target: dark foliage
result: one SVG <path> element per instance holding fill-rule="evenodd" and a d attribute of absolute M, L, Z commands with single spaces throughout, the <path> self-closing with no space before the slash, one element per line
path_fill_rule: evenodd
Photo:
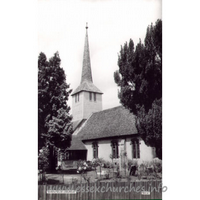
<path fill-rule="evenodd" d="M 119 70 L 114 73 L 114 79 L 117 85 L 120 87 L 119 96 L 120 101 L 124 107 L 128 108 L 129 110 L 137 116 L 137 127 L 139 132 L 147 145 L 154 147 L 156 147 L 157 155 L 160 159 L 162 156 L 162 21 L 158 19 L 154 26 L 152 23 L 147 29 L 144 44 L 140 40 L 135 48 L 134 42 L 131 38 L 128 44 L 127 41 L 121 48 L 120 52 L 118 56 L 118 62 Z M 150 123 L 155 124 L 149 129 Z M 154 123 L 155 119 L 158 122 Z"/>
<path fill-rule="evenodd" d="M 49 148 L 50 152 L 50 157 L 54 155 L 56 149 L 64 149 L 70 146 L 72 130 L 72 124 L 71 122 L 72 118 L 69 113 L 70 109 L 71 108 L 67 105 L 67 101 L 72 90 L 69 88 L 69 84 L 66 83 L 66 76 L 64 70 L 60 66 L 61 60 L 57 51 L 54 55 L 48 62 L 45 53 L 40 53 L 38 60 L 38 150 L 45 146 Z"/>

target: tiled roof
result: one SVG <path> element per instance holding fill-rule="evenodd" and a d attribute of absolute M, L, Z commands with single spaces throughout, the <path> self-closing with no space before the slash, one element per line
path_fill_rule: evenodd
<path fill-rule="evenodd" d="M 82 120 L 78 120 L 71 123 L 73 123 L 73 131 L 75 131 L 77 127 L 81 121 Z"/>
<path fill-rule="evenodd" d="M 79 137 L 83 140 L 90 140 L 95 139 L 112 137 L 129 135 L 136 134 L 137 134 L 137 130 L 135 124 L 135 116 L 122 106 L 121 106 L 113 108 L 91 114 L 93 115 L 88 119 L 88 120 L 85 125 L 80 131 L 78 134 L 78 138 Z"/>
<path fill-rule="evenodd" d="M 98 93 L 103 94 L 93 83 L 88 81 L 84 81 L 84 82 L 80 84 L 77 88 L 72 94 L 72 96 L 81 91 L 86 91 Z"/>
<path fill-rule="evenodd" d="M 77 93 L 81 91 L 86 91 L 98 93 L 103 94 L 93 83 L 92 74 L 90 58 L 89 45 L 88 39 L 88 35 L 87 31 L 88 27 L 86 27 L 86 32 L 85 41 L 83 57 L 82 71 L 81 82 L 80 84 L 72 94 L 71 94 L 72 96 Z"/>
<path fill-rule="evenodd" d="M 83 124 L 86 120 L 87 119 L 81 119 L 83 120 L 79 120 L 72 122 L 73 124 L 73 131 L 74 131 Z"/>
<path fill-rule="evenodd" d="M 81 140 L 79 140 L 81 139 L 76 136 L 72 135 L 72 139 L 70 148 L 67 150 L 87 150 L 85 146 Z"/>

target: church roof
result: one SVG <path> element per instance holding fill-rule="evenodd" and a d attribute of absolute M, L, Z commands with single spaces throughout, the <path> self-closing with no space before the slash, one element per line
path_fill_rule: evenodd
<path fill-rule="evenodd" d="M 83 57 L 82 72 L 81 78 L 81 82 L 77 89 L 71 94 L 72 96 L 81 91 L 86 91 L 98 93 L 103 94 L 93 83 L 92 74 L 90 58 L 89 46 L 88 37 L 88 30 L 87 32 L 88 27 L 86 24 L 86 32 L 85 41 Z"/>
<path fill-rule="evenodd" d="M 87 119 L 82 119 L 80 120 L 75 121 L 71 122 L 73 123 L 73 131 L 74 131 L 83 124 L 86 120 Z"/>
<path fill-rule="evenodd" d="M 92 115 L 88 120 L 85 125 L 80 131 L 78 134 L 78 138 L 79 137 L 83 140 L 89 140 L 96 139 L 113 137 L 130 135 L 137 134 L 137 131 L 135 123 L 136 122 L 135 117 L 135 116 L 122 106 L 119 106 L 114 108 L 94 113 Z"/>
<path fill-rule="evenodd" d="M 103 94 L 92 82 L 84 81 L 81 85 L 80 84 L 72 94 L 72 96 L 81 91 L 86 91 L 93 92 L 101 94 Z"/>
<path fill-rule="evenodd" d="M 71 145 L 69 149 L 67 150 L 87 150 L 87 149 L 84 144 L 80 139 L 80 138 L 75 135 L 72 135 Z"/>

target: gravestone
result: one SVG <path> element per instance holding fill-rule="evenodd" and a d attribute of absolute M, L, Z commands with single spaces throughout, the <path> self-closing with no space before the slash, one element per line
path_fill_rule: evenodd
<path fill-rule="evenodd" d="M 127 174 L 128 170 L 127 159 L 127 154 L 125 150 L 123 149 L 121 149 L 120 156 L 120 164 L 119 162 L 120 166 L 120 172 L 122 176 L 125 176 L 129 174 Z"/>

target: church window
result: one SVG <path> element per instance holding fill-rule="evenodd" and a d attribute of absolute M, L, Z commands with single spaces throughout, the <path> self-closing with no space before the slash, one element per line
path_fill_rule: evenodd
<path fill-rule="evenodd" d="M 94 93 L 94 101 L 96 101 L 96 93 Z"/>
<path fill-rule="evenodd" d="M 132 149 L 132 158 L 140 158 L 140 151 L 139 144 L 140 144 L 138 139 L 134 139 L 131 141 Z"/>
<path fill-rule="evenodd" d="M 117 141 L 113 141 L 111 142 L 112 152 L 112 157 L 116 159 L 117 158 L 119 157 L 118 152 L 118 142 Z"/>
<path fill-rule="evenodd" d="M 93 157 L 94 159 L 98 158 L 98 143 L 97 142 L 93 142 L 92 146 L 93 148 Z"/>
<path fill-rule="evenodd" d="M 92 100 L 92 92 L 89 92 L 89 98 L 91 102 Z"/>
<path fill-rule="evenodd" d="M 77 94 L 75 94 L 75 102 L 79 102 L 79 93 Z"/>

